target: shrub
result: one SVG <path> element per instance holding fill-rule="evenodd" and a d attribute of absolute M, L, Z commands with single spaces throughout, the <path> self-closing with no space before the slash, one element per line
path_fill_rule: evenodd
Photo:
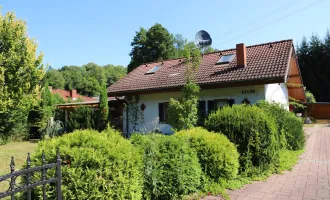
<path fill-rule="evenodd" d="M 122 137 L 116 132 L 109 129 L 102 133 L 90 130 L 78 131 L 47 141 L 40 142 L 35 153 L 32 157 L 32 163 L 35 165 L 41 165 L 41 161 L 42 151 L 45 151 L 46 158 L 49 163 L 57 161 L 55 153 L 57 146 L 60 150 L 61 157 L 68 164 L 62 167 L 62 187 L 63 199 L 141 199 L 142 185 L 142 175 L 141 171 L 142 167 L 141 158 L 136 148 L 132 146 L 130 142 Z M 55 199 L 56 195 L 56 186 L 52 185 L 47 185 L 47 194 L 49 199 Z M 42 199 L 40 186 L 32 192 L 35 199 Z M 54 176 L 55 170 L 47 170 L 47 177 Z M 36 173 L 33 178 L 40 181 L 40 173 Z"/>
<path fill-rule="evenodd" d="M 237 149 L 240 154 L 239 160 L 240 162 L 240 170 L 247 175 L 251 175 L 257 172 L 259 173 L 268 171 L 278 164 L 278 149 L 275 125 L 272 119 L 258 107 L 243 105 L 234 105 L 231 107 L 225 107 L 216 111 L 216 112 L 211 113 L 205 123 L 208 130 L 217 132 L 221 132 L 227 136 L 229 140 L 237 145 Z"/>
<path fill-rule="evenodd" d="M 84 129 L 96 129 L 95 126 L 95 114 L 92 108 L 85 106 L 78 106 L 80 107 L 76 107 L 72 112 L 70 112 L 68 123 L 68 132 L 71 132 L 75 130 Z"/>
<path fill-rule="evenodd" d="M 197 191 L 198 187 L 200 186 L 201 170 L 196 153 L 188 146 L 188 142 L 183 138 L 172 136 L 166 136 L 158 134 L 140 135 L 136 134 L 131 137 L 132 143 L 138 147 L 144 155 L 143 157 L 144 167 L 144 184 L 143 197 L 146 199 L 180 199 L 185 195 L 190 194 Z"/>
<path fill-rule="evenodd" d="M 289 112 L 288 110 L 284 109 L 283 105 L 276 103 L 270 103 L 265 101 L 261 101 L 256 104 L 256 105 L 264 110 L 268 115 L 274 119 L 276 123 L 276 127 L 278 134 L 282 139 L 281 138 L 282 147 L 287 148 L 285 149 L 299 150 L 303 148 L 305 143 L 305 139 L 303 129 L 303 122 L 301 118 L 296 117 L 294 113 Z"/>
<path fill-rule="evenodd" d="M 197 153 L 198 158 L 203 171 L 205 175 L 206 175 L 214 181 L 218 182 L 221 179 L 231 179 L 235 178 L 238 172 L 239 164 L 238 158 L 239 156 L 237 152 L 236 148 L 233 143 L 228 140 L 227 137 L 221 134 L 217 134 L 208 131 L 202 128 L 193 128 L 195 129 L 185 130 L 176 133 L 176 136 L 181 137 L 185 137 L 188 139 L 190 147 L 194 149 Z"/>

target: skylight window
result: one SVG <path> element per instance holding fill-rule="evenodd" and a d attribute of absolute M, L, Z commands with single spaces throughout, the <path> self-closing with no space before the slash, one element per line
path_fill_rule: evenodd
<path fill-rule="evenodd" d="M 145 73 L 148 74 L 153 74 L 158 71 L 161 67 L 162 66 L 156 66 L 154 67 L 150 70 L 147 72 Z"/>
<path fill-rule="evenodd" d="M 218 62 L 216 63 L 219 64 L 230 63 L 233 59 L 234 58 L 234 54 L 230 54 L 228 55 L 222 55 Z"/>

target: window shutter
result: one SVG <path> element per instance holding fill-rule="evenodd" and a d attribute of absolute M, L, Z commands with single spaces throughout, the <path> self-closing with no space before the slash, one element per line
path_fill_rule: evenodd
<path fill-rule="evenodd" d="M 160 123 L 164 122 L 164 108 L 163 110 L 164 106 L 163 103 L 159 103 L 158 105 L 159 113 L 159 122 L 162 122 Z"/>

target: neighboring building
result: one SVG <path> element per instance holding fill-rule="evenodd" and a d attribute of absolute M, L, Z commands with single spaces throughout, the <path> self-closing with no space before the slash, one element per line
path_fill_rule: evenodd
<path fill-rule="evenodd" d="M 220 106 L 231 104 L 239 104 L 243 103 L 252 104 L 264 99 L 271 102 L 278 102 L 283 104 L 289 110 L 290 97 L 305 103 L 306 100 L 299 68 L 292 39 L 268 43 L 250 46 L 247 47 L 243 44 L 237 44 L 235 49 L 230 49 L 203 55 L 201 63 L 196 73 L 196 79 L 201 89 L 200 95 L 199 110 L 200 117 L 204 117 L 212 110 Z M 169 60 L 143 64 L 131 72 L 125 77 L 108 88 L 108 96 L 125 96 L 128 101 L 135 103 L 141 114 L 141 121 L 135 126 L 134 131 L 154 131 L 156 126 L 162 133 L 171 133 L 171 126 L 167 124 L 167 107 L 170 98 L 180 98 L 182 94 L 181 90 L 185 83 L 184 75 L 185 67 L 182 59 Z M 127 122 L 126 108 L 124 106 L 123 115 L 123 129 L 124 133 L 131 132 L 133 128 L 133 122 Z"/>
<path fill-rule="evenodd" d="M 76 90 L 69 90 L 71 91 L 60 89 L 52 89 L 52 86 L 49 86 L 49 90 L 50 90 L 52 94 L 57 94 L 61 97 L 66 101 L 81 101 L 83 102 L 88 101 L 92 101 L 95 100 L 91 97 L 85 96 L 78 94 Z"/>

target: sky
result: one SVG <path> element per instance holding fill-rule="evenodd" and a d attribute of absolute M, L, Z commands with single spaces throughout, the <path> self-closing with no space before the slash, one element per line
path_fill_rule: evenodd
<path fill-rule="evenodd" d="M 212 47 L 222 50 L 223 49 L 235 48 L 237 43 L 243 43 L 251 45 L 287 39 L 293 39 L 296 45 L 304 36 L 310 37 L 313 33 L 323 37 L 330 26 L 329 20 L 330 16 L 330 0 L 244 0 L 229 1 L 219 0 L 170 0 L 162 1 L 158 0 L 120 1 L 95 0 L 91 1 L 63 0 L 50 1 L 40 0 L 0 0 L 3 15 L 9 11 L 14 11 L 17 17 L 27 22 L 29 36 L 36 39 L 38 43 L 38 52 L 44 52 L 43 64 L 49 64 L 53 68 L 60 68 L 65 65 L 81 65 L 93 62 L 101 65 L 110 64 L 127 66 L 130 61 L 131 41 L 140 27 L 149 28 L 156 23 L 162 24 L 172 34 L 181 34 L 189 40 L 193 41 L 198 30 L 206 30 L 211 36 L 213 41 Z"/>

